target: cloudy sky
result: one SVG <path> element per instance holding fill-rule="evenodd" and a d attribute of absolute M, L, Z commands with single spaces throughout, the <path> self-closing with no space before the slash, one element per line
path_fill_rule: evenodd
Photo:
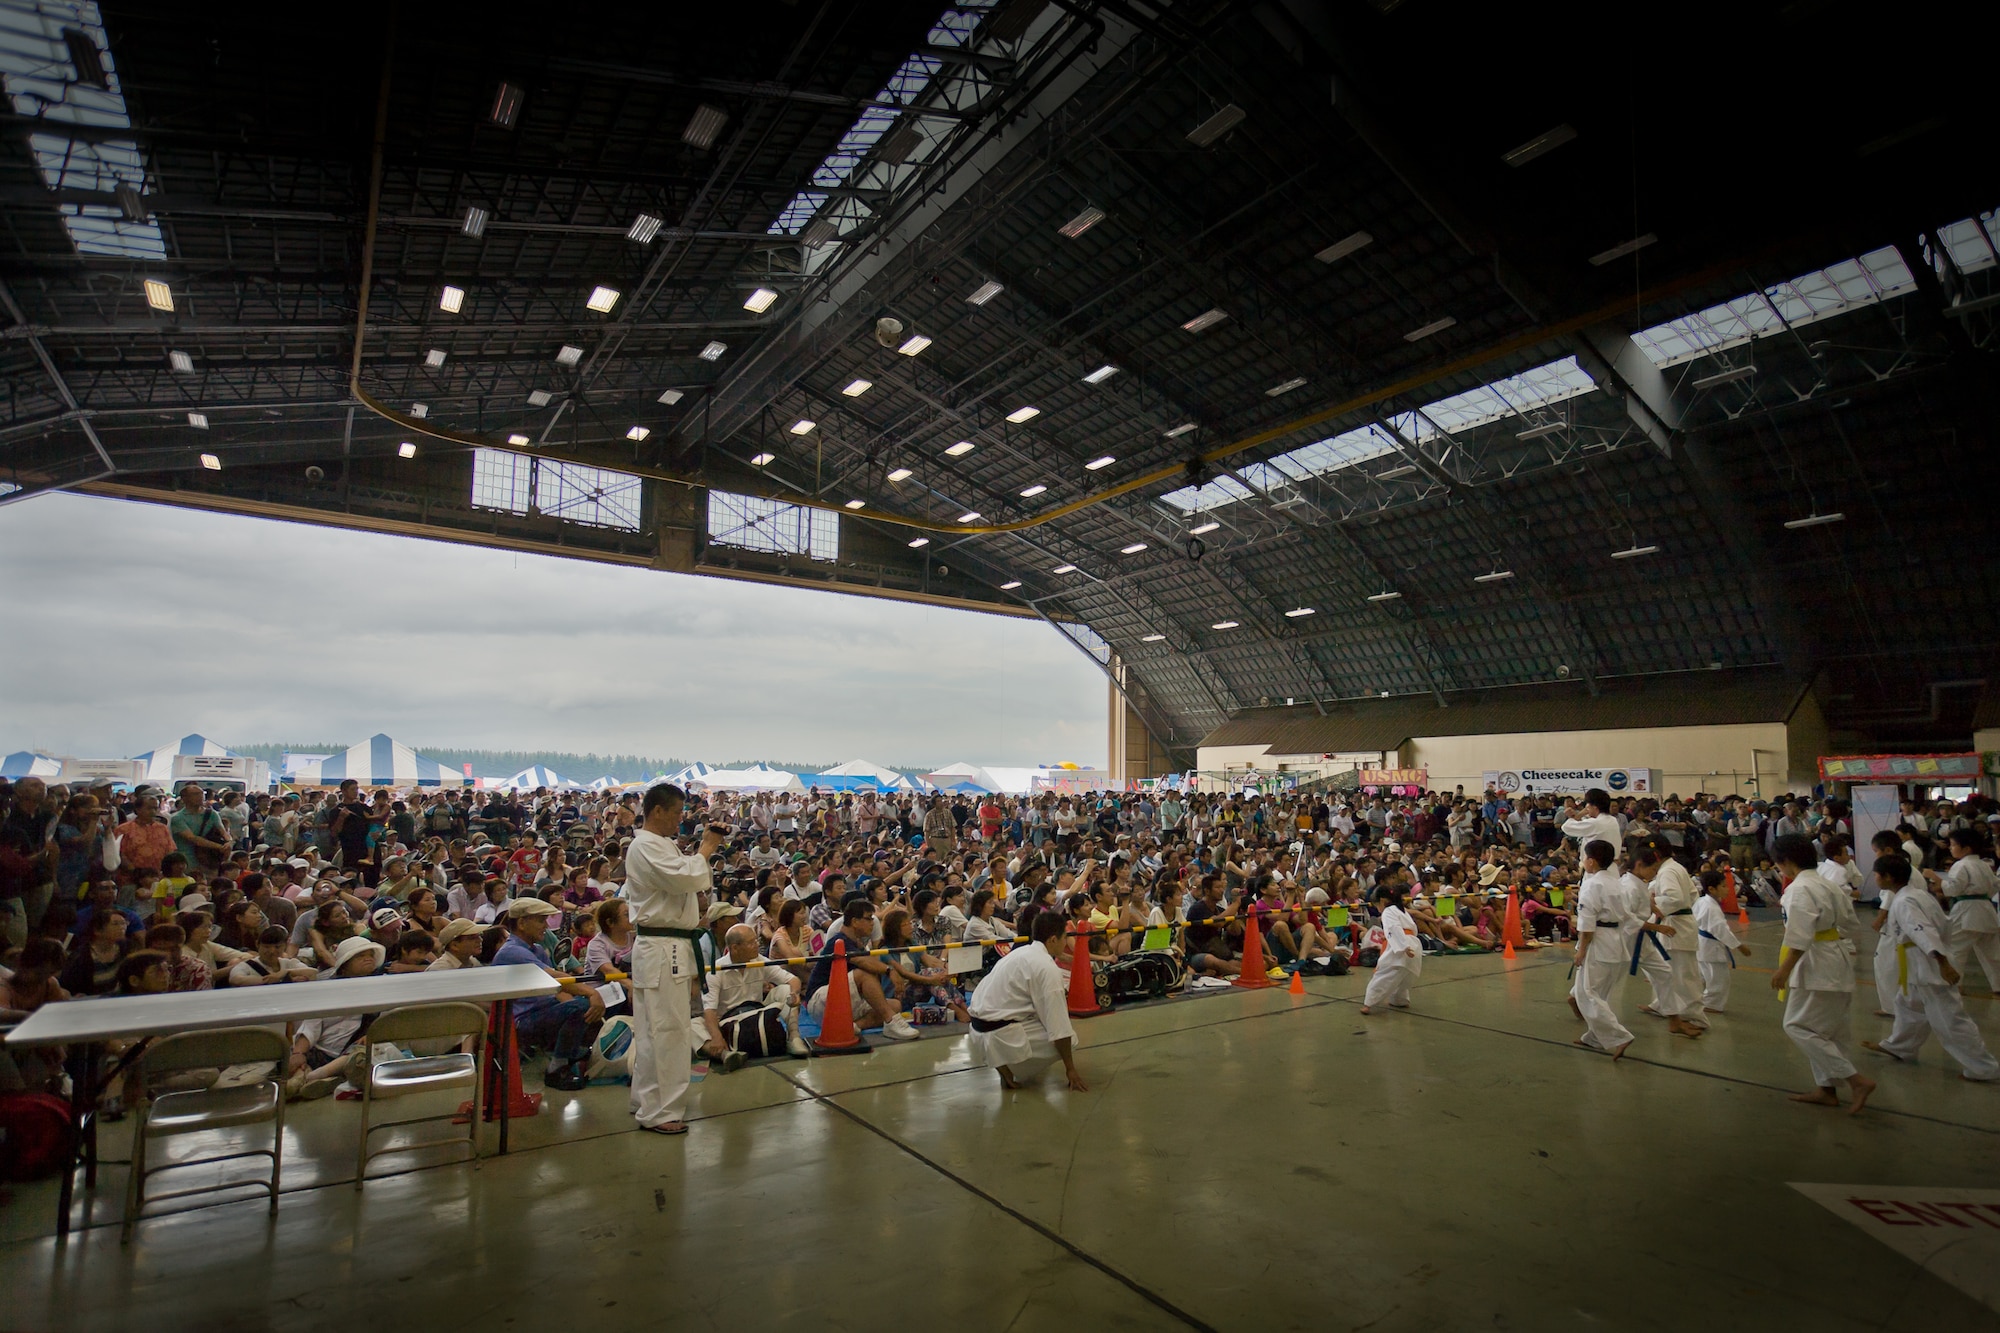
<path fill-rule="evenodd" d="M 422 746 L 590 751 L 724 761 L 754 757 L 832 763 L 856 757 L 897 765 L 1104 763 L 1106 685 L 1098 668 L 1044 623 L 835 594 L 663 573 L 81 496 L 50 495 L 0 508 L 0 585 L 6 588 L 0 648 L 0 752 L 31 747 L 95 758 L 129 755 L 195 731 L 232 743 L 356 742 L 380 730 Z"/>

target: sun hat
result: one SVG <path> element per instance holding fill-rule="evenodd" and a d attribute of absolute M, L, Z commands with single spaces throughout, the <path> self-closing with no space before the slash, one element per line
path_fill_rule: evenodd
<path fill-rule="evenodd" d="M 560 915 L 560 910 L 552 904 L 539 898 L 524 897 L 512 900 L 508 905 L 507 914 L 510 919 L 520 919 L 528 917 L 544 917 Z"/>
<path fill-rule="evenodd" d="M 336 975 L 349 962 L 364 953 L 372 954 L 375 968 L 381 967 L 387 954 L 382 945 L 360 936 L 353 936 L 341 942 L 336 951 L 330 965 L 324 969 L 322 975 Z"/>

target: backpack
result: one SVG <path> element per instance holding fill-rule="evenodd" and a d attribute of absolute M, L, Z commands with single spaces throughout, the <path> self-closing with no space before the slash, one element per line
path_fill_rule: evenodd
<path fill-rule="evenodd" d="M 631 1019 L 620 1014 L 605 1020 L 589 1052 L 587 1076 L 592 1082 L 629 1080 L 633 1039 Z"/>
<path fill-rule="evenodd" d="M 1114 1003 L 1151 998 L 1162 998 L 1185 987 L 1187 976 L 1186 966 L 1172 949 L 1133 951 L 1110 963 L 1105 970 L 1105 977 Z"/>
<path fill-rule="evenodd" d="M 52 1093 L 0 1093 L 0 1180 L 25 1181 L 58 1172 L 70 1161 L 73 1131 L 70 1104 Z"/>

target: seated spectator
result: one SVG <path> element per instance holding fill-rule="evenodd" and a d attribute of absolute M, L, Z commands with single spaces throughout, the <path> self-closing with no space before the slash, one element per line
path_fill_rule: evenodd
<path fill-rule="evenodd" d="M 467 919 L 455 918 L 445 923 L 434 938 L 436 949 L 435 956 L 426 969 L 428 971 L 446 971 L 482 966 L 480 956 L 488 934 L 500 928 L 480 925 Z"/>
<path fill-rule="evenodd" d="M 282 926 L 273 924 L 265 926 L 257 938 L 255 953 L 234 965 L 226 976 L 231 987 L 315 980 L 317 975 L 313 969 L 292 956 L 289 932 Z"/>
<path fill-rule="evenodd" d="M 906 909 L 894 908 L 882 915 L 882 948 L 892 950 L 884 958 L 891 972 L 884 984 L 885 993 L 892 994 L 902 1001 L 905 1013 L 916 1017 L 919 1008 L 948 1012 L 957 1022 L 969 1021 L 963 995 L 950 984 L 950 976 L 941 958 L 912 947 L 910 914 Z M 942 1012 L 923 1016 L 925 1021 L 942 1021 Z"/>
<path fill-rule="evenodd" d="M 323 903 L 312 912 L 310 923 L 303 918 L 301 924 L 307 928 L 305 946 L 311 948 L 316 964 L 335 957 L 341 944 L 361 933 L 350 916 L 347 902 L 335 897 Z"/>
<path fill-rule="evenodd" d="M 514 900 L 510 898 L 507 883 L 496 876 L 488 876 L 484 883 L 483 896 L 471 913 L 471 919 L 482 925 L 504 924 L 509 914 L 509 910 Z"/>
<path fill-rule="evenodd" d="M 620 898 L 608 898 L 597 904 L 593 913 L 597 929 L 584 949 L 584 967 L 586 975 L 601 976 L 610 971 L 629 975 L 632 951 L 637 935 L 631 922 L 628 902 Z"/>
<path fill-rule="evenodd" d="M 550 1056 L 544 1079 L 545 1087 L 570 1092 L 587 1086 L 586 1062 L 604 1016 L 601 999 L 593 988 L 579 986 L 555 968 L 542 941 L 559 910 L 538 898 L 515 899 L 507 908 L 507 938 L 493 957 L 494 966 L 533 965 L 571 989 L 564 996 L 535 996 L 513 1002 L 516 1031 L 523 1045 L 547 1050 Z"/>
<path fill-rule="evenodd" d="M 131 947 L 129 914 L 112 909 L 94 913 L 85 927 L 76 931 L 76 943 L 60 979 L 62 988 L 73 996 L 95 996 L 113 993 L 117 987 L 120 966 Z"/>
<path fill-rule="evenodd" d="M 831 952 L 835 938 L 845 943 L 850 995 L 857 1027 L 879 1026 L 893 1040 L 915 1040 L 920 1035 L 902 1014 L 900 1005 L 886 994 L 883 983 L 890 970 L 880 959 L 865 957 L 865 951 L 871 948 L 876 927 L 874 906 L 864 895 L 852 895 L 842 907 L 841 926 L 822 948 L 806 982 L 807 1013 L 823 1022 L 832 965 Z"/>
<path fill-rule="evenodd" d="M 797 1029 L 797 1011 L 805 982 L 780 966 L 744 966 L 757 961 L 759 936 L 752 926 L 738 923 L 725 932 L 726 961 L 710 976 L 703 1000 L 703 1020 L 713 1042 L 723 1043 L 719 1051 L 711 1044 L 709 1054 L 722 1058 L 722 1073 L 738 1070 L 747 1059 L 776 1055 L 780 1048 L 801 1059 L 811 1054 Z"/>
<path fill-rule="evenodd" d="M 334 1091 L 340 1079 L 348 1074 L 361 1053 L 358 1041 L 365 1027 L 363 1014 L 340 1014 L 301 1022 L 294 1035 L 293 1052 L 288 1067 L 287 1096 L 294 1099 L 324 1096 Z M 320 974 L 321 979 L 352 979 L 372 976 L 384 963 L 382 947 L 358 935 L 345 939 Z"/>
<path fill-rule="evenodd" d="M 12 1025 L 22 1021 L 45 1004 L 69 999 L 69 993 L 56 980 L 66 961 L 60 944 L 52 939 L 37 937 L 28 939 L 19 952 L 14 972 L 0 981 L 0 1020 Z M 0 1044 L 0 1093 L 53 1090 L 62 1076 L 60 1048 L 9 1048 Z"/>
<path fill-rule="evenodd" d="M 120 962 L 116 975 L 115 994 L 122 996 L 158 995 L 167 993 L 171 989 L 170 958 L 166 952 L 150 949 L 139 949 L 128 953 Z M 170 931 L 178 928 L 166 927 Z"/>
<path fill-rule="evenodd" d="M 434 938 L 421 930 L 402 931 L 387 948 L 389 961 L 383 971 L 384 976 L 428 971 L 437 956 Z"/>
<path fill-rule="evenodd" d="M 115 912 L 124 918 L 129 936 L 136 938 L 143 932 L 144 926 L 137 912 L 115 906 L 116 884 L 108 880 L 100 880 L 90 885 L 85 903 L 77 913 L 72 930 L 79 939 L 89 934 L 92 920 L 100 912 Z"/>
<path fill-rule="evenodd" d="M 157 918 L 170 918 L 178 908 L 178 899 L 195 886 L 196 880 L 190 875 L 187 856 L 175 850 L 164 855 L 159 863 L 159 874 L 152 882 L 153 915 Z"/>

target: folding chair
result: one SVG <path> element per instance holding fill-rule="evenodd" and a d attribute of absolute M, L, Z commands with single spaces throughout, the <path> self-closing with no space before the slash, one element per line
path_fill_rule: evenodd
<path fill-rule="evenodd" d="M 466 1002 L 402 1007 L 384 1012 L 369 1025 L 364 1040 L 371 1047 L 377 1044 L 398 1045 L 440 1037 L 475 1037 L 473 1051 L 373 1062 L 371 1049 L 363 1053 L 364 1071 L 358 1079 L 362 1092 L 355 1189 L 362 1189 L 368 1165 L 377 1156 L 455 1145 L 461 1141 L 454 1135 L 370 1151 L 370 1135 L 382 1130 L 456 1119 L 455 1111 L 376 1124 L 371 1123 L 375 1095 L 398 1095 L 469 1085 L 473 1090 L 466 1139 L 474 1159 L 478 1158 L 483 1080 L 479 1077 L 488 1017 L 484 1007 Z"/>
<path fill-rule="evenodd" d="M 141 1102 L 133 1127 L 133 1147 L 121 1241 L 129 1241 L 133 1226 L 148 1203 L 257 1185 L 268 1187 L 270 1213 L 277 1211 L 284 1123 L 284 1094 L 276 1076 L 245 1085 L 165 1093 Z M 268 1063 L 281 1070 L 291 1048 L 283 1032 L 262 1027 L 241 1027 L 171 1035 L 156 1042 L 141 1059 L 148 1083 L 172 1073 Z M 272 1147 L 147 1166 L 148 1149 L 154 1140 L 183 1134 L 235 1128 L 269 1121 L 273 1127 Z M 268 1157 L 272 1165 L 268 1179 L 246 1178 L 147 1197 L 146 1178 L 165 1171 L 214 1164 L 249 1157 Z"/>

